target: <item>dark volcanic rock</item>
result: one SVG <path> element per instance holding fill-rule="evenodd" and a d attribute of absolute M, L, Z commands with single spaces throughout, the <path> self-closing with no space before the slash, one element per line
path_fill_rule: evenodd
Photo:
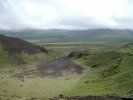
<path fill-rule="evenodd" d="M 29 54 L 34 54 L 42 52 L 47 53 L 49 52 L 44 48 L 39 46 L 38 46 L 34 44 L 32 44 L 23 40 L 15 38 L 2 35 L 0 35 L 0 43 L 2 46 L 4 50 L 5 51 L 9 53 L 10 55 L 21 54 L 23 52 Z"/>
<path fill-rule="evenodd" d="M 78 74 L 82 73 L 83 69 L 81 66 L 76 64 L 69 59 L 70 58 L 64 57 L 60 57 L 58 58 L 57 58 L 53 60 L 49 61 L 45 61 L 38 64 L 37 67 L 42 76 L 52 75 L 55 76 L 62 75 L 64 71 L 65 73 L 66 71 L 70 73 L 78 73 Z"/>

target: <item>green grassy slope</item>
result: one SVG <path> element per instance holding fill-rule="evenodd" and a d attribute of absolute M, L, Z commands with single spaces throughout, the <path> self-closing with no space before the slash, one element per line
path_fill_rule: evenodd
<path fill-rule="evenodd" d="M 75 87 L 76 88 L 70 89 L 72 90 L 66 93 L 65 91 L 66 96 L 67 95 L 96 95 L 111 94 L 115 94 L 123 96 L 133 96 L 133 59 L 133 55 L 129 52 L 123 53 L 116 50 L 112 51 L 98 52 L 92 53 L 88 53 L 88 55 L 85 55 L 77 59 L 75 59 L 76 62 L 81 64 L 85 66 L 88 70 L 86 74 Z M 133 45 L 130 44 L 130 48 L 128 47 L 126 48 L 127 52 Z M 122 47 L 120 47 L 125 49 L 125 46 Z"/>
<path fill-rule="evenodd" d="M 124 46 L 118 49 L 119 52 L 128 53 L 129 53 L 133 54 L 133 43 L 128 43 L 130 44 L 127 44 Z"/>
<path fill-rule="evenodd" d="M 10 57 L 9 56 L 7 53 L 7 52 L 4 51 L 1 45 L 0 46 L 0 64 L 13 64 L 14 62 L 14 60 Z"/>
<path fill-rule="evenodd" d="M 60 53 L 50 52 L 48 53 L 47 49 L 46 49 L 42 47 L 28 42 L 20 39 L 6 36 L 2 35 L 0 35 L 0 65 L 5 64 L 21 64 L 34 63 L 38 61 L 47 60 L 54 58 Z"/>
<path fill-rule="evenodd" d="M 2 49 L 2 46 L 0 46 L 0 65 L 6 65 L 4 64 L 8 65 L 12 65 L 21 64 L 19 65 L 24 64 L 30 64 L 35 63 L 46 60 L 50 60 L 55 58 L 59 56 L 61 56 L 64 54 L 62 52 L 58 51 L 51 51 L 48 53 L 43 53 L 31 54 L 33 55 L 30 54 L 22 53 L 18 55 L 13 56 L 11 55 L 10 55 Z"/>

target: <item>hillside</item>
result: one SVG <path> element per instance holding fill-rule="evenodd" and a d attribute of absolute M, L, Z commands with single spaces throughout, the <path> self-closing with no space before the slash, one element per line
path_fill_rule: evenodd
<path fill-rule="evenodd" d="M 6 36 L 2 35 L 0 35 L 0 63 L 3 64 L 3 63 L 5 64 L 9 64 L 17 62 L 17 63 L 21 64 L 25 63 L 25 60 L 27 59 L 23 59 L 24 57 L 22 56 L 26 55 L 30 57 L 30 55 L 33 55 L 43 53 L 48 53 L 48 51 L 44 48 L 39 46 L 25 41 L 20 39 Z"/>
<path fill-rule="evenodd" d="M 3 100 L 9 99 L 13 100 L 26 99 L 32 100 L 33 99 L 41 100 L 49 98 L 57 100 L 61 98 L 62 99 L 73 99 L 82 100 L 90 98 L 96 100 L 98 99 L 105 100 L 109 98 L 114 100 L 122 97 L 122 100 L 128 100 L 125 98 L 133 98 L 133 79 L 132 81 L 133 75 L 133 61 L 132 46 L 132 42 L 116 49 L 112 48 L 113 49 L 105 49 L 107 48 L 100 49 L 90 48 L 75 50 L 75 48 L 72 52 L 70 48 L 66 48 L 71 52 L 67 55 L 68 51 L 65 54 L 65 50 L 61 49 L 64 47 L 61 47 L 56 51 L 49 50 L 48 53 L 42 52 L 38 52 L 30 53 L 26 51 L 22 51 L 22 53 L 18 52 L 17 55 L 13 53 L 9 53 L 8 49 L 4 49 L 1 43 L 0 56 L 0 80 L 1 78 L 0 85 L 0 98 Z M 28 43 L 32 48 L 39 46 L 34 46 L 34 44 Z M 4 36 L 5 38 L 10 40 L 10 38 Z M 125 51 L 127 52 L 122 52 L 121 49 Z M 21 46 L 12 47 L 17 48 Z M 3 65 L 7 63 L 9 65 Z M 18 42 L 19 40 L 15 38 Z M 9 41 L 5 43 L 10 43 Z M 23 45 L 22 48 L 23 50 Z"/>
<path fill-rule="evenodd" d="M 121 47 L 128 51 L 124 52 L 121 52 L 116 49 L 116 50 L 101 51 L 97 51 L 93 52 L 89 51 L 90 52 L 83 51 L 80 53 L 74 52 L 69 54 L 69 56 L 79 64 L 86 66 L 86 67 L 88 70 L 87 74 L 81 79 L 77 86 L 67 93 L 69 95 L 100 95 L 109 94 L 127 96 L 133 96 L 133 79 L 132 81 L 133 75 L 133 54 L 130 54 L 130 51 L 133 45 L 131 43 Z M 81 92 L 78 92 L 79 91 Z"/>
<path fill-rule="evenodd" d="M 9 37 L 2 35 L 0 35 L 0 43 L 3 48 L 6 53 L 7 51 L 10 55 L 21 54 L 23 52 L 29 54 L 34 54 L 42 52 L 47 53 L 49 52 L 44 48 L 30 43 L 23 40 L 17 38 Z"/>
<path fill-rule="evenodd" d="M 119 52 L 128 53 L 133 54 L 133 43 L 128 43 L 130 44 L 127 44 L 123 46 L 118 49 Z"/>
<path fill-rule="evenodd" d="M 66 30 L 56 29 L 42 30 L 30 29 L 26 29 L 24 30 L 10 30 L 8 31 L 4 30 L 0 30 L 0 32 L 5 34 L 6 35 L 7 35 L 23 39 L 28 40 L 34 42 L 74 42 L 93 43 L 91 44 L 100 43 L 123 43 L 132 42 L 133 40 L 133 31 L 131 30 L 127 30 L 111 29 L 96 29 L 80 30 Z"/>

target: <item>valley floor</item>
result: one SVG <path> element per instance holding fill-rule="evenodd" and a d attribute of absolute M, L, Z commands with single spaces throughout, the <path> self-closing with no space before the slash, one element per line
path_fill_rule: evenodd
<path fill-rule="evenodd" d="M 11 76 L 15 73 L 17 73 L 22 70 L 18 69 L 16 70 L 17 67 L 20 67 L 21 66 L 16 66 L 16 67 L 12 66 L 9 66 L 12 68 L 7 67 L 1 68 L 0 73 L 0 99 L 4 100 L 6 100 L 1 98 L 8 98 L 12 100 L 12 99 L 14 100 L 18 98 L 18 99 L 27 98 L 41 98 L 45 99 L 49 97 L 59 96 L 59 95 L 64 93 L 64 91 L 68 91 L 73 87 L 80 81 L 81 77 L 83 77 L 84 73 L 80 74 L 70 74 L 66 73 L 62 76 L 57 77 L 51 76 L 47 76 L 43 77 L 39 76 L 35 77 L 24 77 L 22 78 Z"/>
<path fill-rule="evenodd" d="M 77 64 L 83 66 L 84 70 L 82 74 L 71 74 L 67 72 L 60 76 L 59 77 L 49 76 L 41 77 L 43 76 L 33 76 L 29 77 L 25 76 L 15 77 L 16 73 L 22 73 L 26 74 L 27 71 L 36 70 L 36 66 L 39 62 L 39 61 L 32 63 L 35 59 L 29 60 L 29 56 L 25 55 L 22 57 L 28 60 L 28 64 L 26 65 L 3 65 L 5 66 L 0 65 L 0 100 L 21 100 L 26 99 L 33 100 L 40 99 L 44 100 L 53 97 L 75 96 L 83 96 L 92 95 L 96 96 L 103 95 L 114 95 L 128 97 L 133 97 L 133 66 L 133 54 L 128 53 L 124 53 L 120 51 L 117 50 L 116 47 L 109 49 L 111 48 L 92 48 L 90 49 L 86 48 L 79 50 L 80 47 L 81 49 L 81 44 L 79 47 L 75 46 L 74 49 L 70 48 L 62 49 L 61 50 L 62 46 L 50 48 L 48 48 L 52 51 L 56 48 L 55 50 L 59 50 L 62 52 L 55 52 L 58 54 L 52 54 L 52 56 L 53 57 L 48 57 L 51 56 L 51 54 L 46 55 L 45 56 L 41 55 L 41 58 L 45 57 L 46 59 L 44 60 L 51 60 L 56 59 L 61 56 L 67 55 L 71 51 L 75 50 L 74 54 L 68 59 L 70 59 Z M 54 62 L 55 66 L 57 65 Z M 37 57 L 35 60 L 38 59 Z M 111 50 L 114 49 L 114 51 Z M 27 70 L 26 72 L 24 71 Z"/>

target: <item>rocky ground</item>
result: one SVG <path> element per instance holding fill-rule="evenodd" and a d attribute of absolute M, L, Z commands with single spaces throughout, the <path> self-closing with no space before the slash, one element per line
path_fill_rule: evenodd
<path fill-rule="evenodd" d="M 125 98 L 117 96 L 79 96 L 67 97 L 63 97 L 61 94 L 60 97 L 50 98 L 50 100 L 133 100 L 133 98 Z"/>
<path fill-rule="evenodd" d="M 28 77 L 43 77 L 48 76 L 55 77 L 62 76 L 68 74 L 82 74 L 84 69 L 83 67 L 75 63 L 70 59 L 66 57 L 59 57 L 52 60 L 46 61 L 41 62 L 37 64 L 36 69 L 29 70 L 25 70 L 21 73 L 17 73 L 12 76 L 14 76 L 19 78 Z"/>

